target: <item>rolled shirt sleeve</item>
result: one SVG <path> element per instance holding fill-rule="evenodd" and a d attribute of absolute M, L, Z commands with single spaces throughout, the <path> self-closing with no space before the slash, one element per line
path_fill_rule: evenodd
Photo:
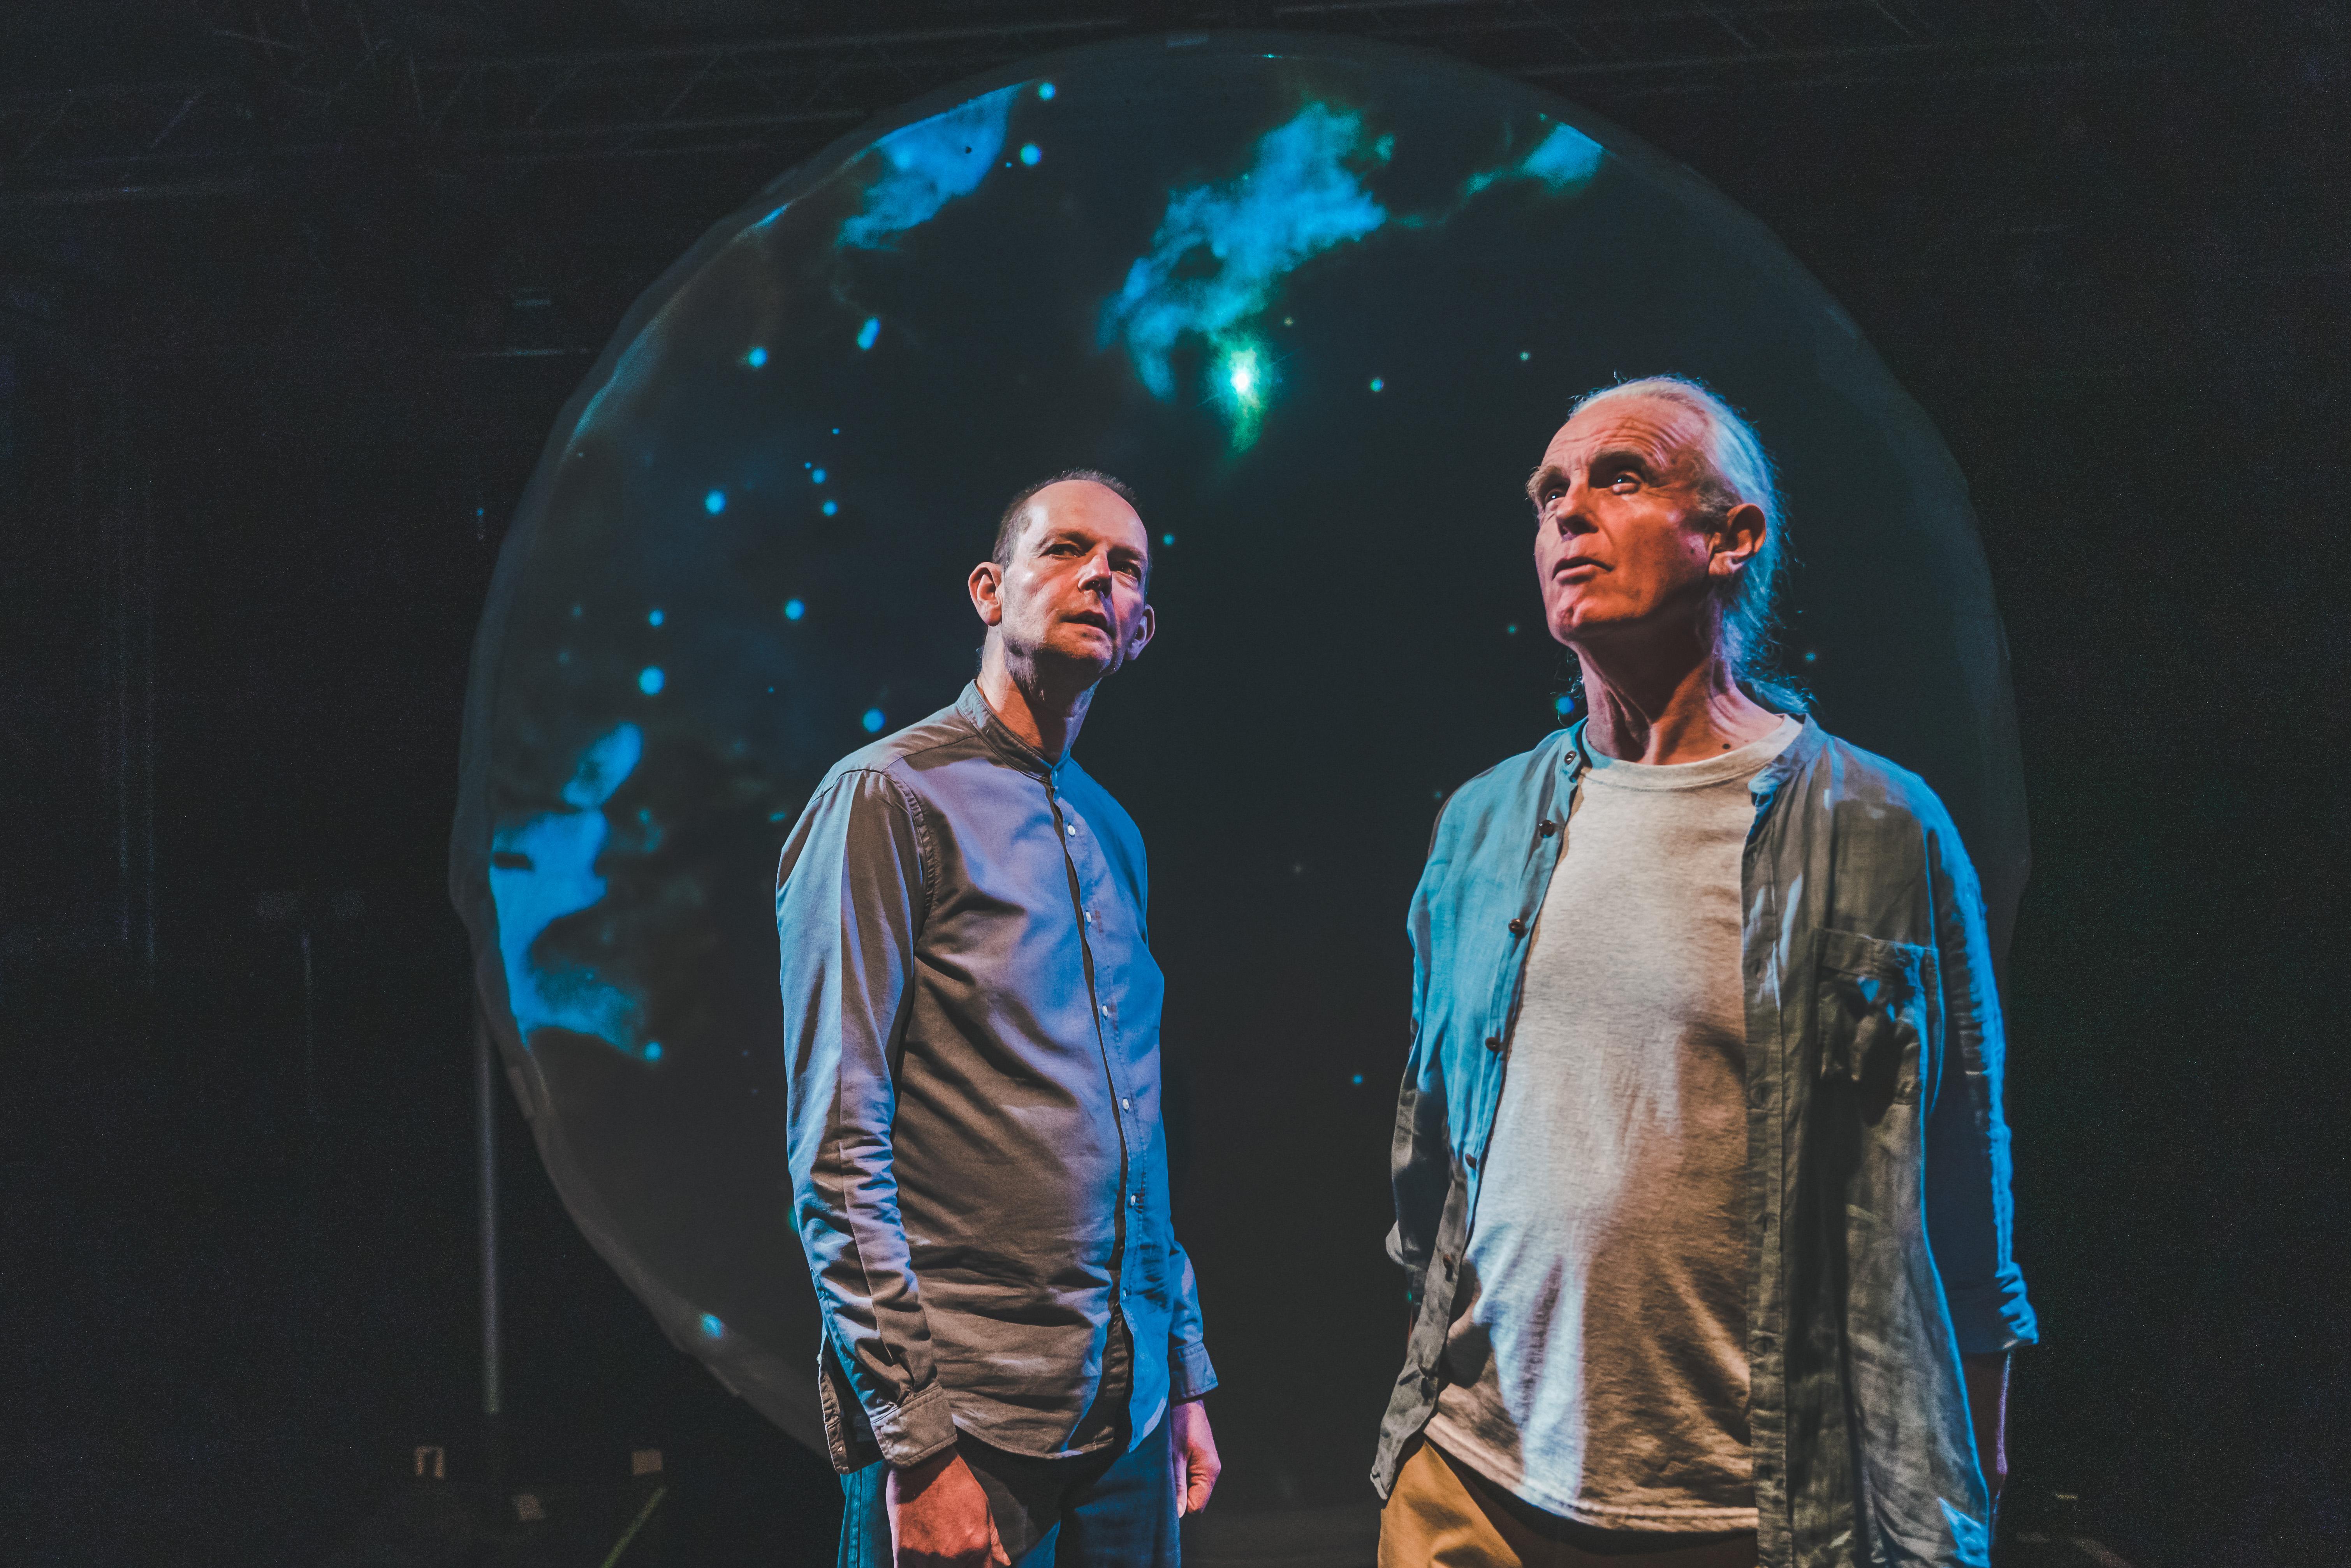
<path fill-rule="evenodd" d="M 1937 954 L 1944 1025 L 1940 1081 L 1926 1132 L 1926 1201 L 1928 1238 L 1962 1354 L 2001 1354 L 2036 1341 L 2039 1334 L 2022 1272 L 2012 1255 L 2011 1144 L 2001 1104 L 2004 1034 L 1980 894 L 1973 867 L 1948 817 L 1928 824 Z"/>
<path fill-rule="evenodd" d="M 1218 1380 L 1205 1344 L 1205 1332 L 1195 1272 L 1188 1253 L 1170 1237 L 1170 1269 L 1175 1281 L 1174 1306 L 1168 1332 L 1170 1384 L 1169 1399 L 1178 1403 L 1199 1398 L 1215 1388 Z"/>
<path fill-rule="evenodd" d="M 914 944 L 926 913 L 928 881 L 913 805 L 886 774 L 858 769 L 837 776 L 803 812 L 783 851 L 776 900 L 789 1082 L 788 1131 L 795 1220 L 810 1265 L 829 1341 L 886 1460 L 902 1468 L 953 1445 L 956 1430 L 932 1342 L 900 1212 L 893 1139 L 897 1096 L 894 1074 L 908 1012 Z"/>

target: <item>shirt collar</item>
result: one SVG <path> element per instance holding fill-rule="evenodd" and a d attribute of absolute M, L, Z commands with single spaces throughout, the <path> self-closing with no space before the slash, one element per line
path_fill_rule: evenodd
<path fill-rule="evenodd" d="M 1825 741 L 1825 734 L 1810 715 L 1798 716 L 1801 725 L 1800 733 L 1750 779 L 1750 795 L 1760 801 L 1772 795 L 1792 776 L 1808 765 Z M 1567 728 L 1561 765 L 1573 781 L 1590 767 L 1590 749 L 1584 737 L 1588 714 Z"/>
<path fill-rule="evenodd" d="M 1071 754 L 1066 748 L 1059 763 L 1049 761 L 1040 750 L 1019 737 L 992 708 L 974 680 L 967 684 L 955 707 L 1003 763 L 1043 780 L 1056 778 L 1071 764 Z"/>

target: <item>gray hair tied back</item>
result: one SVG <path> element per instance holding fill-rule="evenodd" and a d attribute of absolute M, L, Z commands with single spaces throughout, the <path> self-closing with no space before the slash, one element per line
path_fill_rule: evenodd
<path fill-rule="evenodd" d="M 1673 402 L 1699 415 L 1708 430 L 1703 448 L 1703 492 L 1710 515 L 1718 523 L 1740 503 L 1752 503 L 1764 513 L 1766 528 L 1763 544 L 1737 571 L 1716 587 L 1720 652 L 1734 679 L 1756 700 L 1781 712 L 1802 715 L 1810 706 L 1810 694 L 1779 664 L 1780 596 L 1788 559 L 1782 502 L 1774 466 L 1754 430 L 1728 402 L 1694 378 L 1667 374 L 1621 382 L 1585 393 L 1571 408 L 1570 418 L 1593 404 L 1628 396 L 1645 396 Z"/>

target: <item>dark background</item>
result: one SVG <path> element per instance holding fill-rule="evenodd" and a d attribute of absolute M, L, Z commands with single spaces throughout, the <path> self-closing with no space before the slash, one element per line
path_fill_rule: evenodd
<path fill-rule="evenodd" d="M 2012 649 L 2037 861 L 2009 968 L 2022 1254 L 2047 1339 L 2018 1364 L 2013 1438 L 2019 1511 L 2077 1495 L 2079 1525 L 2138 1563 L 2319 1563 L 2346 1545 L 2344 1032 L 2334 1017 L 2346 809 L 2325 775 L 2345 741 L 2337 519 L 2345 489 L 2346 25 L 2332 8 L 1727 1 L 1708 6 L 1505 4 L 867 6 L 847 33 L 814 7 L 717 0 L 284 5 L 47 2 L 0 18 L 0 1027 L 7 1041 L 0 1423 L 10 1561 L 101 1563 L 315 1562 L 360 1525 L 426 1441 L 480 1463 L 466 951 L 442 887 L 467 645 L 501 532 L 554 415 L 632 298 L 719 215 L 863 116 L 995 63 L 1131 31 L 1233 25 L 1339 29 L 1440 48 L 1564 91 L 1687 162 L 1771 226 L 1840 299 L 1941 430 L 1972 484 Z M 624 1474 L 630 1448 L 661 1446 L 677 1490 L 666 1544 L 680 1563 L 823 1560 L 837 1504 L 830 1475 L 679 1354 L 571 1229 L 505 1102 L 508 1435 L 516 1473 L 554 1480 Z M 1377 1114 L 1321 1128 L 1353 1208 L 1381 1202 Z"/>

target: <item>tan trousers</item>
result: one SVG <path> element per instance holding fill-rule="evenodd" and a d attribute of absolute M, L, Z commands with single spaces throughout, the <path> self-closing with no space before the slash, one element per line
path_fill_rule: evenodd
<path fill-rule="evenodd" d="M 1404 1463 L 1382 1517 L 1378 1568 L 1757 1568 L 1759 1545 L 1753 1531 L 1700 1535 L 1616 1531 L 1583 1525 L 1531 1506 L 1423 1440 Z"/>

